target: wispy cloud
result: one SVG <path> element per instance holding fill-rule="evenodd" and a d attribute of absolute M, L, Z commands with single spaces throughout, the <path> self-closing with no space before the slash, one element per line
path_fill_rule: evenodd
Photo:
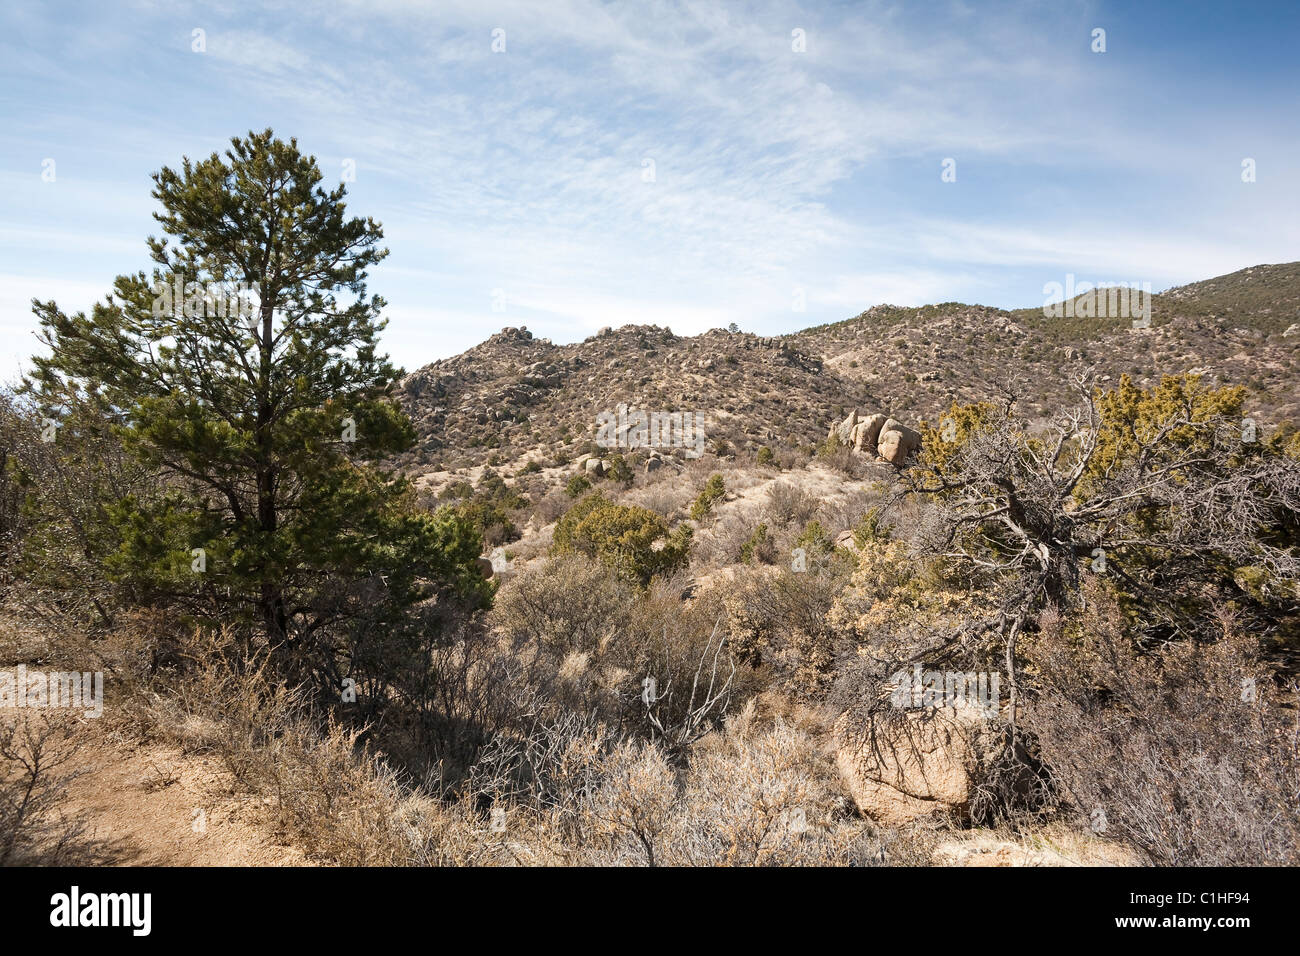
<path fill-rule="evenodd" d="M 29 10 L 5 12 L 5 78 L 15 80 L 13 140 L 0 150 L 0 182 L 23 198 L 0 215 L 0 246 L 15 273 L 49 277 L 77 297 L 105 270 L 143 267 L 150 170 L 220 147 L 222 137 L 269 125 L 316 154 L 328 179 L 355 162 L 350 208 L 384 221 L 392 255 L 371 282 L 392 304 L 388 344 L 408 367 L 464 347 L 503 324 L 527 322 L 536 334 L 575 339 L 602 325 L 655 321 L 685 333 L 731 322 L 766 333 L 844 317 L 883 300 L 903 303 L 965 298 L 1009 306 L 1033 304 L 1043 283 L 1069 270 L 1174 284 L 1261 261 L 1295 258 L 1300 140 L 1277 74 L 1297 80 L 1295 64 L 1242 60 L 1231 78 L 1198 76 L 1179 45 L 1188 38 L 1149 30 L 1124 9 L 1088 4 L 934 5 L 677 2 L 346 0 L 302 6 L 137 4 L 131 16 L 62 24 Z M 37 191 L 39 156 L 61 155 L 58 190 Z M 1242 156 L 1257 156 L 1264 175 L 1247 187 L 1236 174 Z M 1112 51 L 1092 55 L 1089 30 L 1104 21 Z M 91 181 L 118 207 L 113 215 L 97 214 Z M 193 28 L 206 30 L 206 53 L 190 52 Z M 957 182 L 940 182 L 940 163 L 956 160 Z M 141 241 L 134 259 L 122 247 L 122 230 Z M 493 291 L 505 291 L 506 312 L 492 312 Z M 6 328 L 23 324 L 4 298 Z M 808 312 L 790 307 L 797 288 Z"/>

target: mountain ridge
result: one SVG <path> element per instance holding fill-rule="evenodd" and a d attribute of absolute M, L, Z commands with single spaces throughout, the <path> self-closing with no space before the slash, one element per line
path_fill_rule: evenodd
<path fill-rule="evenodd" d="M 850 318 L 772 337 L 714 328 L 690 337 L 653 324 L 610 327 L 575 343 L 556 344 L 521 327 L 507 327 L 460 354 L 431 363 L 403 377 L 398 392 L 420 435 L 416 447 L 397 461 L 414 472 L 518 461 L 549 463 L 579 454 L 591 444 L 597 415 L 621 405 L 649 410 L 695 411 L 707 419 L 710 450 L 717 455 L 754 454 L 762 447 L 802 451 L 824 438 L 828 421 L 853 408 L 887 412 L 903 420 L 931 419 L 954 402 L 984 401 L 1011 387 L 1032 415 L 1046 417 L 1067 400 L 1070 381 L 1090 368 L 1100 386 L 1114 385 L 1123 374 L 1147 384 L 1166 374 L 1197 373 L 1217 383 L 1246 385 L 1252 413 L 1268 425 L 1299 417 L 1300 262 L 1255 266 L 1151 294 L 1150 328 L 1135 328 L 1130 316 L 1046 316 L 1042 307 L 1013 310 L 954 302 L 908 307 L 878 304 Z"/>

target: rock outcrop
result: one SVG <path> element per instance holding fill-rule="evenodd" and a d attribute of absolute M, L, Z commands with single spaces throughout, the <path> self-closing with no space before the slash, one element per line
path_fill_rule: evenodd
<path fill-rule="evenodd" d="M 921 448 L 921 434 L 890 417 L 882 427 L 877 445 L 877 456 L 892 464 L 901 465 Z"/>
<path fill-rule="evenodd" d="M 855 408 L 843 420 L 832 423 L 828 432 L 828 438 L 836 438 L 842 443 L 851 445 L 856 453 L 873 455 L 879 459 L 898 466 L 902 465 L 920 450 L 922 442 L 920 433 L 884 413 L 878 413 L 860 416 Z"/>
<path fill-rule="evenodd" d="M 846 443 L 850 442 L 852 434 L 858 420 L 856 408 L 841 422 L 833 423 L 828 433 L 828 439 L 835 436 L 840 441 Z"/>
<path fill-rule="evenodd" d="M 888 416 L 881 413 L 877 413 L 861 420 L 855 427 L 853 434 L 854 450 L 859 453 L 864 452 L 870 453 L 876 448 L 881 433 L 887 421 L 891 420 Z"/>

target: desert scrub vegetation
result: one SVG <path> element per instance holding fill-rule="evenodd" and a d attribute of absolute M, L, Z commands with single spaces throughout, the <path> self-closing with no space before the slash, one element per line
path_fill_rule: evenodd
<path fill-rule="evenodd" d="M 817 513 L 820 503 L 816 497 L 795 483 L 782 481 L 771 485 L 767 492 L 766 513 L 771 521 L 780 526 L 794 524 L 801 527 Z"/>
<path fill-rule="evenodd" d="M 841 633 L 835 629 L 830 615 L 838 595 L 844 590 L 853 563 L 847 555 L 824 566 L 813 566 L 799 573 L 788 566 L 760 567 L 740 573 L 724 587 L 717 588 L 731 648 L 741 661 L 762 669 L 777 686 L 812 700 L 818 700 L 832 674 L 836 658 L 847 650 Z"/>
<path fill-rule="evenodd" d="M 710 601 L 700 601 L 685 610 L 674 590 L 660 583 L 644 590 L 607 566 L 581 555 L 562 555 L 504 585 L 487 621 L 520 666 L 521 692 L 531 701 L 527 711 L 558 719 L 566 713 L 592 714 L 617 733 L 659 741 L 670 755 L 680 755 L 692 740 L 718 725 L 731 704 L 757 692 L 763 684 L 758 674 L 736 661 L 719 627 L 718 613 Z"/>
<path fill-rule="evenodd" d="M 527 753 L 527 783 L 521 786 L 510 771 L 484 772 L 478 789 L 497 798 L 507 841 L 516 841 L 533 858 L 588 865 L 774 865 L 877 864 L 888 841 L 899 853 L 894 862 L 916 862 L 924 853 L 902 848 L 919 846 L 923 837 L 878 831 L 847 811 L 833 772 L 814 735 L 779 716 L 763 721 L 753 700 L 716 731 L 699 741 L 687 766 L 679 767 L 653 742 L 611 738 L 602 728 L 584 728 L 573 718 L 541 730 L 514 750 Z"/>
<path fill-rule="evenodd" d="M 691 530 L 684 524 L 670 532 L 666 521 L 656 513 L 637 506 L 616 504 L 597 491 L 588 495 L 575 504 L 556 524 L 552 549 L 554 554 L 581 553 L 600 561 L 627 579 L 646 585 L 656 575 L 670 575 L 685 565 L 689 558 Z"/>
<path fill-rule="evenodd" d="M 592 489 L 592 482 L 584 475 L 575 475 L 570 478 L 565 487 L 565 492 L 568 497 L 573 498 L 579 498 Z"/>
<path fill-rule="evenodd" d="M 816 457 L 834 471 L 852 479 L 860 476 L 862 470 L 860 457 L 854 451 L 852 445 L 842 440 L 838 434 L 830 434 L 817 448 Z"/>
<path fill-rule="evenodd" d="M 674 598 L 628 590 L 623 597 L 645 602 L 606 635 L 581 637 L 574 646 L 594 648 L 587 670 L 627 671 L 626 694 L 575 700 L 564 665 L 574 655 L 558 615 L 576 594 L 629 586 L 596 562 L 570 557 L 553 563 L 549 588 L 530 587 L 524 577 L 507 584 L 492 617 L 506 638 L 501 653 L 537 641 L 537 651 L 560 666 L 534 665 L 525 675 L 484 674 L 485 679 L 511 684 L 518 698 L 491 714 L 492 730 L 455 787 L 434 771 L 419 777 L 395 769 L 362 735 L 331 715 L 321 715 L 303 692 L 276 681 L 263 660 L 250 666 L 226 639 L 197 633 L 147 699 L 148 729 L 191 752 L 217 755 L 228 768 L 233 785 L 265 808 L 268 825 L 320 862 L 363 865 L 398 864 L 769 865 L 879 863 L 886 841 L 893 849 L 923 838 L 874 828 L 849 810 L 814 723 L 774 697 L 774 706 L 760 707 L 756 682 L 738 681 L 727 705 L 707 714 L 692 713 L 689 694 L 650 711 L 639 675 L 649 670 L 661 677 L 660 690 L 680 680 L 689 684 L 721 647 L 704 611 L 683 625 Z M 535 602 L 552 594 L 549 624 L 534 631 Z M 690 729 L 686 748 L 659 727 Z M 920 862 L 920 849 L 889 862 Z M 624 601 L 615 598 L 604 607 L 615 611 Z"/>
<path fill-rule="evenodd" d="M 747 564 L 756 562 L 766 564 L 774 563 L 777 553 L 775 545 L 768 532 L 767 524 L 760 523 L 742 545 L 738 556 L 741 563 Z"/>
<path fill-rule="evenodd" d="M 452 506 L 457 514 L 473 525 L 486 545 L 494 546 L 517 540 L 520 535 L 514 516 L 529 506 L 528 499 L 490 467 L 483 471 L 476 486 L 471 487 L 467 481 L 454 482 L 447 491 L 460 500 Z"/>
<path fill-rule="evenodd" d="M 1081 376 L 1066 405 L 1039 415 L 1013 390 L 924 423 L 924 448 L 913 466 L 876 470 L 844 444 L 821 439 L 813 412 L 775 430 L 782 406 L 727 393 L 714 406 L 729 413 L 710 458 L 611 454 L 597 479 L 548 469 L 600 451 L 560 390 L 573 367 L 538 370 L 551 347 L 511 328 L 427 385 L 426 443 L 457 469 L 436 499 L 389 467 L 408 462 L 417 435 L 394 391 L 401 374 L 377 350 L 382 302 L 366 293 L 367 271 L 386 255 L 378 223 L 345 215 L 342 187 L 327 191 L 316 161 L 267 132 L 155 178 L 166 242 L 149 243 L 149 273 L 122 276 L 88 316 L 37 303 L 45 351 L 19 389 L 0 396 L 0 582 L 7 607 L 76 637 L 72 660 L 101 662 L 112 679 L 114 731 L 177 744 L 224 767 L 222 777 L 312 861 L 351 864 L 794 865 L 928 861 L 934 842 L 923 834 L 972 824 L 1015 830 L 1064 820 L 1106 832 L 1152 863 L 1297 863 L 1296 669 L 1300 666 L 1300 441 L 1293 427 L 1251 434 L 1245 391 L 1191 377 L 1120 379 L 1114 388 Z M 922 725 L 891 699 L 898 673 L 917 668 L 997 674 L 1006 696 L 980 724 L 978 753 L 944 742 L 953 777 L 971 777 L 923 826 L 899 832 L 870 800 L 843 744 L 888 741 Z M 56 723 L 0 731 L 0 854 L 10 862 L 62 859 L 80 841 L 59 819 L 59 765 L 72 741 Z M 483 408 L 491 363 L 537 370 L 566 421 L 537 426 L 570 442 L 568 449 L 520 447 L 528 415 L 519 403 Z M 943 339 L 890 307 L 836 333 L 870 327 L 910 355 L 903 398 L 937 407 Z M 157 315 L 151 281 L 269 282 L 255 315 Z M 763 396 L 803 394 L 820 365 L 782 348 L 773 381 L 748 382 Z M 713 356 L 670 353 L 672 335 L 633 329 L 621 334 L 645 352 L 707 372 Z M 987 359 L 1054 360 L 1012 326 L 991 337 Z M 49 635 L 0 635 L 0 650 L 15 660 L 48 659 Z M 523 570 L 484 579 L 484 549 L 511 543 Z M 591 342 L 583 364 L 628 370 Z M 970 311 L 951 303 L 925 316 L 960 321 Z M 754 365 L 725 354 L 717 363 L 738 374 Z"/>
<path fill-rule="evenodd" d="M 1111 392 L 1080 385 L 1078 406 L 1037 427 L 1015 416 L 1014 402 L 954 410 L 958 439 L 929 426 L 921 463 L 906 473 L 887 508 L 887 533 L 864 541 L 852 581 L 829 613 L 831 625 L 859 646 L 836 667 L 835 701 L 848 708 L 860 733 L 879 734 L 888 711 L 874 708 L 891 674 L 919 662 L 960 672 L 999 671 L 1009 686 L 1001 717 L 1006 729 L 1003 759 L 991 759 L 978 786 L 978 809 L 1002 820 L 1058 809 L 1119 819 L 1111 831 L 1153 863 L 1296 860 L 1295 816 L 1293 703 L 1297 630 L 1296 561 L 1300 470 L 1281 442 L 1243 441 L 1240 389 L 1207 387 L 1194 377 L 1168 377 L 1146 389 L 1124 380 Z M 1242 702 L 1242 681 L 1270 690 Z M 905 524 L 889 511 L 911 508 Z"/>
<path fill-rule="evenodd" d="M 725 480 L 721 474 L 716 473 L 710 476 L 704 487 L 695 500 L 690 509 L 690 517 L 697 521 L 701 521 L 712 513 L 714 505 L 723 498 L 726 492 Z"/>
<path fill-rule="evenodd" d="M 1142 650 L 1116 599 L 1100 582 L 1092 581 L 1085 610 L 1070 620 L 1053 611 L 1046 613 L 1024 654 L 1037 671 L 1036 689 L 1026 705 L 1025 726 L 1050 774 L 1051 784 L 1095 827 L 1120 837 L 1152 864 L 1235 866 L 1294 864 L 1300 857 L 1300 816 L 1293 812 L 1300 789 L 1300 690 L 1292 678 L 1279 681 L 1260 657 L 1258 641 L 1245 637 L 1229 610 L 1218 623 L 1220 632 L 1213 641 L 1173 642 Z"/>

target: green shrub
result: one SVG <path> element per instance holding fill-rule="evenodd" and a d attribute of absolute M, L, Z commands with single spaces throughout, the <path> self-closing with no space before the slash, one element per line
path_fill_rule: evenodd
<path fill-rule="evenodd" d="M 811 553 L 815 552 L 823 554 L 827 554 L 833 550 L 833 542 L 829 534 L 819 520 L 813 519 L 807 523 L 796 542 L 796 547 L 801 547 Z"/>
<path fill-rule="evenodd" d="M 854 541 L 859 549 L 867 547 L 871 542 L 890 539 L 888 531 L 883 525 L 879 508 L 871 508 L 863 516 L 854 530 Z"/>
<path fill-rule="evenodd" d="M 605 461 L 605 478 L 623 484 L 631 484 L 634 478 L 632 470 L 623 455 L 615 454 Z"/>
<path fill-rule="evenodd" d="M 592 482 L 583 474 L 573 475 L 568 482 L 566 486 L 566 494 L 573 499 L 581 496 L 592 488 Z"/>
<path fill-rule="evenodd" d="M 712 512 L 714 503 L 722 498 L 725 494 L 725 483 L 722 475 L 714 473 L 709 479 L 706 485 L 693 504 L 690 510 L 690 517 L 698 521 L 706 517 Z"/>
<path fill-rule="evenodd" d="M 518 539 L 520 533 L 499 501 L 477 497 L 453 506 L 456 512 L 472 524 L 480 532 L 484 544 L 491 546 Z"/>
<path fill-rule="evenodd" d="M 461 499 L 456 508 L 457 512 L 472 523 L 480 533 L 485 544 L 492 546 L 517 539 L 520 535 L 509 513 L 524 507 L 529 503 L 525 497 L 506 484 L 505 479 L 489 468 L 483 472 L 476 487 L 471 490 L 468 481 L 458 481 L 448 486 L 439 497 Z"/>
<path fill-rule="evenodd" d="M 759 466 L 766 466 L 774 464 L 776 460 L 775 455 L 771 448 L 767 446 L 763 446 L 758 449 L 756 461 Z"/>
<path fill-rule="evenodd" d="M 466 499 L 472 497 L 474 492 L 473 486 L 466 480 L 461 479 L 452 482 L 445 487 L 438 495 L 439 499 L 449 500 Z"/>
<path fill-rule="evenodd" d="M 654 575 L 668 575 L 687 564 L 691 533 L 689 527 L 682 526 L 670 534 L 665 518 L 645 508 L 614 504 L 598 492 L 587 496 L 573 506 L 555 525 L 552 554 L 580 553 L 595 558 L 627 579 L 646 585 Z"/>
<path fill-rule="evenodd" d="M 775 555 L 775 549 L 774 544 L 768 535 L 768 525 L 760 524 L 742 546 L 739 555 L 741 562 L 747 564 L 752 562 L 756 559 L 762 563 L 771 563 Z"/>

